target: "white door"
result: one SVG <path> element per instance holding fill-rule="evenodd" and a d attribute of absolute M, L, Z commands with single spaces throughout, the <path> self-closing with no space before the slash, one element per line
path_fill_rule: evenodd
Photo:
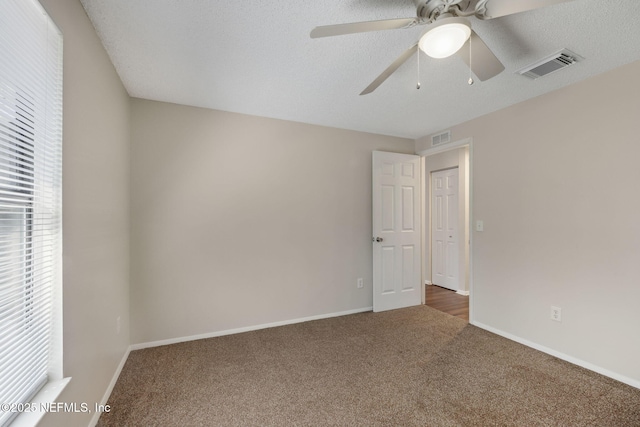
<path fill-rule="evenodd" d="M 422 303 L 420 225 L 420 156 L 373 151 L 373 311 L 381 311 L 417 305 Z"/>
<path fill-rule="evenodd" d="M 458 257 L 458 241 L 459 237 L 458 228 L 458 168 L 432 173 L 432 223 L 431 230 L 432 240 L 431 244 L 432 258 L 432 283 L 436 285 L 457 291 L 459 290 Z"/>

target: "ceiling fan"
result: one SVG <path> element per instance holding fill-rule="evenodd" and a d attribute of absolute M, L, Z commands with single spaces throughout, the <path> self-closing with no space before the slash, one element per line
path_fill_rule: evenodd
<path fill-rule="evenodd" d="M 527 11 L 550 5 L 567 2 L 573 0 L 413 0 L 417 8 L 417 16 L 413 18 L 404 18 L 321 26 L 314 28 L 311 32 L 311 38 L 316 38 L 374 31 L 396 29 L 404 29 L 422 25 L 428 26 L 417 42 L 403 53 L 368 86 L 359 95 L 364 95 L 372 92 L 378 87 L 419 49 L 434 58 L 444 58 L 457 53 L 466 63 L 479 80 L 484 81 L 495 76 L 504 70 L 504 66 L 476 33 L 472 29 L 468 17 L 474 16 L 479 19 L 485 20 Z"/>

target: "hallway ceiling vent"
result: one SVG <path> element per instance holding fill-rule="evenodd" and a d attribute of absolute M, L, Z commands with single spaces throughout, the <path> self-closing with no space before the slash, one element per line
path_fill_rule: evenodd
<path fill-rule="evenodd" d="M 567 49 L 564 49 L 558 52 L 515 72 L 516 73 L 535 79 L 565 68 L 584 59 L 584 58 L 574 53 Z"/>
<path fill-rule="evenodd" d="M 432 136 L 432 141 L 431 146 L 433 147 L 444 144 L 448 143 L 451 141 L 451 137 L 450 130 Z"/>

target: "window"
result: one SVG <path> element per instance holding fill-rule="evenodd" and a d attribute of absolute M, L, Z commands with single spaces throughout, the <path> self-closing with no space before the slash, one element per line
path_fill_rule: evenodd
<path fill-rule="evenodd" d="M 29 402 L 45 385 L 62 378 L 61 365 L 61 243 L 62 56 L 62 36 L 36 0 L 3 0 L 0 4 L 0 402 L 17 405 L 7 411 L 6 405 L 0 412 L 0 427 L 7 424 L 20 412 L 18 404 Z"/>

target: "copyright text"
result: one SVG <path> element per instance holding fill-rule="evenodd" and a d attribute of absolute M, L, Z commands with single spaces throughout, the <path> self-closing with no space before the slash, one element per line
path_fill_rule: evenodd
<path fill-rule="evenodd" d="M 36 403 L 29 402 L 25 403 L 0 403 L 0 411 L 5 412 L 17 413 L 30 412 L 39 412 L 54 413 L 58 412 L 73 413 L 111 412 L 111 408 L 110 405 L 95 404 L 91 405 L 85 402 L 56 402 Z"/>

